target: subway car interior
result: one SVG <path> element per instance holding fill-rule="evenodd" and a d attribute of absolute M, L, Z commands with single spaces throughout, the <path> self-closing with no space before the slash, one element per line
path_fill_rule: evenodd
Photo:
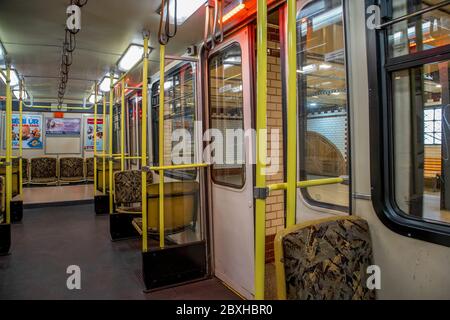
<path fill-rule="evenodd" d="M 450 299 L 450 0 L 39 0 L 0 0 L 0 300 L 387 300 Z"/>

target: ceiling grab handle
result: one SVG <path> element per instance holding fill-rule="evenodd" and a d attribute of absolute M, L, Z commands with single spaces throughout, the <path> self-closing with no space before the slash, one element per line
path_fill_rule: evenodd
<path fill-rule="evenodd" d="M 204 47 L 208 50 L 212 50 L 215 46 L 223 41 L 223 0 L 209 0 L 206 5 L 205 20 Z M 210 21 L 212 14 L 213 16 L 213 20 L 212 25 Z M 211 11 L 214 9 L 214 12 Z"/>
<path fill-rule="evenodd" d="M 158 40 L 161 45 L 167 45 L 170 39 L 174 37 L 177 33 L 177 27 L 178 29 L 177 22 L 177 0 L 173 0 L 174 8 L 173 25 L 174 23 L 173 31 L 170 30 L 170 4 L 171 0 L 161 0 L 161 4 L 160 19 L 158 35 Z"/>
<path fill-rule="evenodd" d="M 223 42 L 224 37 L 223 26 L 223 0 L 216 0 L 215 12 L 214 23 L 213 36 L 215 45 L 220 43 Z M 219 31 L 216 30 L 219 25 Z"/>
<path fill-rule="evenodd" d="M 211 50 L 212 48 L 212 44 L 209 43 L 209 38 L 210 22 L 211 10 L 213 7 L 213 0 L 208 0 L 208 1 L 205 5 L 205 19 L 204 38 L 204 45 L 207 50 Z"/>

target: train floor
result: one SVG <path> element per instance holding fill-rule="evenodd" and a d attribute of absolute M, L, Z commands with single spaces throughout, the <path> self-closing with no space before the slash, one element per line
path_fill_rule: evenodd
<path fill-rule="evenodd" d="M 47 204 L 52 204 L 60 202 L 88 201 L 93 199 L 93 189 L 94 187 L 92 183 L 88 184 L 83 183 L 81 184 L 54 186 L 37 186 L 29 187 L 25 186 L 23 189 L 23 197 L 24 205 L 29 207 L 40 206 Z"/>
<path fill-rule="evenodd" d="M 12 254 L 0 258 L 0 299 L 159 299 L 170 299 L 185 300 L 190 299 L 209 300 L 214 299 L 231 300 L 240 299 L 215 278 L 182 286 L 144 294 L 141 273 L 140 239 L 111 242 L 109 235 L 109 216 L 95 216 L 92 204 L 72 206 L 25 209 L 23 223 L 12 225 Z M 66 272 L 69 265 L 78 265 L 81 271 L 81 289 L 69 290 L 66 283 L 69 276 Z"/>

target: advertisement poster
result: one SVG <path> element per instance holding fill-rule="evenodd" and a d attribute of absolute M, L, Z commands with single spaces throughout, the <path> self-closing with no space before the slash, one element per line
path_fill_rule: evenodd
<path fill-rule="evenodd" d="M 23 114 L 22 139 L 22 147 L 25 149 L 43 149 L 42 124 L 42 116 L 38 115 L 31 115 Z M 19 114 L 12 114 L 12 146 L 14 150 L 19 148 Z M 6 141 L 4 141 L 4 146 L 6 146 Z"/>
<path fill-rule="evenodd" d="M 46 118 L 46 135 L 50 136 L 55 135 L 61 136 L 62 135 L 79 136 L 81 132 L 81 118 Z"/>
<path fill-rule="evenodd" d="M 94 118 L 86 118 L 85 122 L 84 143 L 84 149 L 87 150 L 93 150 L 94 148 Z M 103 149 L 103 119 L 97 119 L 96 137 L 97 151 L 102 151 Z"/>

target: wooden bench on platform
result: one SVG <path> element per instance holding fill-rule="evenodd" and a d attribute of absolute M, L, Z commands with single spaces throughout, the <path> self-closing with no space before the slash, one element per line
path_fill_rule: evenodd
<path fill-rule="evenodd" d="M 441 175 L 442 169 L 442 159 L 440 158 L 436 158 L 426 157 L 424 163 L 424 178 L 425 182 L 431 182 L 432 188 L 433 186 L 433 191 L 436 191 L 438 187 Z"/>

